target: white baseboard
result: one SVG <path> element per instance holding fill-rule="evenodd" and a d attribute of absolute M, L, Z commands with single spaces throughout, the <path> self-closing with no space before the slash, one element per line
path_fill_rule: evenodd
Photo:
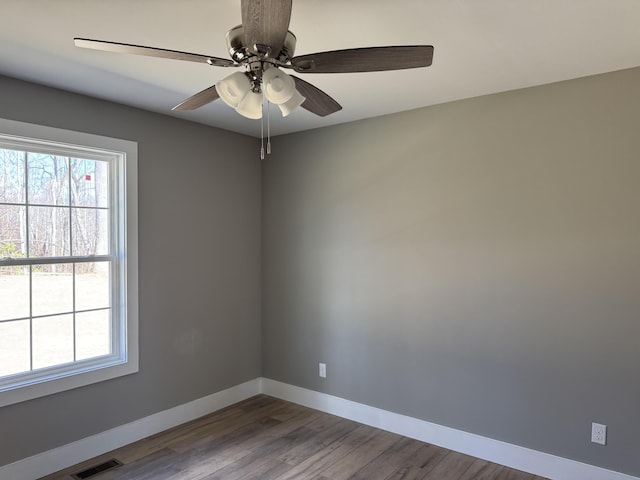
<path fill-rule="evenodd" d="M 493 462 L 554 480 L 640 480 L 639 478 L 507 443 L 435 424 L 425 421 L 376 408 L 337 397 L 263 378 L 260 383 L 262 393 L 361 423 Z"/>
<path fill-rule="evenodd" d="M 0 479 L 23 480 L 33 480 L 66 468 L 115 449 L 200 417 L 253 396 L 260 392 L 261 379 L 255 379 L 250 381 L 193 401 L 80 440 L 18 461 L 4 466 L 0 467 Z"/>
<path fill-rule="evenodd" d="M 639 478 L 548 454 L 435 424 L 322 393 L 263 378 L 259 378 L 196 400 L 152 415 L 72 443 L 0 467 L 0 479 L 23 480 L 32 480 L 66 468 L 107 452 L 216 411 L 232 404 L 262 393 L 385 430 L 555 480 L 640 480 Z"/>

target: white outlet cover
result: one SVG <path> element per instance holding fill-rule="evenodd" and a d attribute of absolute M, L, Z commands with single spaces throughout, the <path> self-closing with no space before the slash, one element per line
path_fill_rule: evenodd
<path fill-rule="evenodd" d="M 326 378 L 326 364 L 324 363 L 319 363 L 319 376 L 322 378 Z"/>
<path fill-rule="evenodd" d="M 591 442 L 599 444 L 606 445 L 606 435 L 607 429 L 606 425 L 596 423 L 592 423 L 592 429 Z"/>

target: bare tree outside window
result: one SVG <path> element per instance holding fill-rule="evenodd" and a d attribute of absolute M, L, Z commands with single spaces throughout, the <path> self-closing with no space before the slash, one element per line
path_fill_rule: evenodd
<path fill-rule="evenodd" d="M 0 407 L 138 372 L 138 313 L 137 142 L 0 118 Z"/>
<path fill-rule="evenodd" d="M 0 266 L 0 377 L 111 354 L 111 304 L 110 291 L 112 263 L 106 256 L 110 255 L 109 166 L 107 161 L 0 148 L 0 258 L 14 262 Z M 21 264 L 18 259 L 39 259 Z"/>

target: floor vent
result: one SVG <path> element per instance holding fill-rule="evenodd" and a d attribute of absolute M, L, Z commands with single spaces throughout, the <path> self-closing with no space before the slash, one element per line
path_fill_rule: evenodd
<path fill-rule="evenodd" d="M 96 475 L 103 472 L 116 468 L 123 465 L 122 462 L 115 459 L 111 459 L 103 463 L 96 465 L 85 470 L 71 475 L 72 478 L 78 480 L 83 480 L 91 478 Z"/>

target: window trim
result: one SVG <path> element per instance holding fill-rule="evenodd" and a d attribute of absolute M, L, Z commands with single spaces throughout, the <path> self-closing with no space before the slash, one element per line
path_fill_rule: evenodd
<path fill-rule="evenodd" d="M 47 152 L 55 151 L 56 144 L 63 145 L 66 151 L 70 148 L 79 154 L 101 150 L 118 153 L 118 174 L 123 177 L 116 179 L 119 201 L 114 207 L 122 220 L 116 234 L 125 247 L 125 256 L 119 251 L 117 265 L 124 271 L 116 273 L 120 278 L 120 292 L 114 292 L 113 310 L 118 310 L 120 320 L 119 342 L 124 348 L 119 357 L 106 362 L 104 357 L 75 362 L 77 369 L 61 371 L 57 368 L 43 369 L 41 375 L 33 380 L 29 374 L 22 376 L 25 380 L 0 388 L 0 407 L 139 372 L 138 341 L 138 260 L 137 143 L 132 141 L 4 119 L 0 118 L 0 135 L 4 143 L 11 141 L 11 137 L 28 140 L 36 149 L 38 145 L 47 145 Z M 123 294 L 127 301 L 120 301 Z"/>

